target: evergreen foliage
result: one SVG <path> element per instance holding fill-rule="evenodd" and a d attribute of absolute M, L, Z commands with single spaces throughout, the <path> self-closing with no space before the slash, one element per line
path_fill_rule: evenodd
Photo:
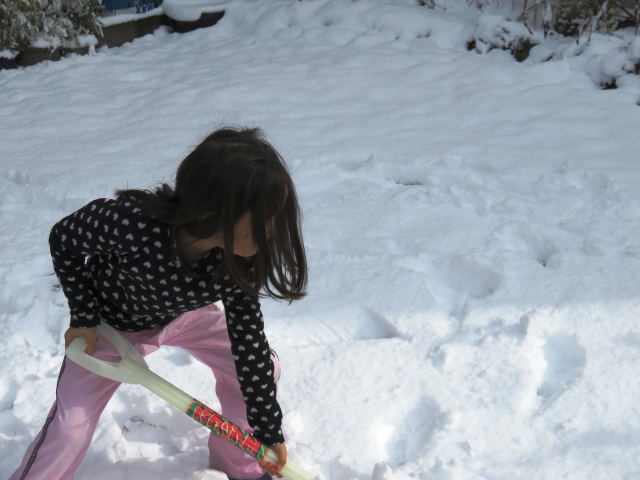
<path fill-rule="evenodd" d="M 101 34 L 102 32 L 99 17 L 101 10 L 101 0 L 63 0 L 63 11 L 65 15 L 71 22 L 73 29 L 72 33 L 75 39 L 79 35 Z"/>
<path fill-rule="evenodd" d="M 4 0 L 0 5 L 0 52 L 5 50 L 12 51 L 20 50 L 27 46 L 38 30 L 37 8 L 40 3 L 36 0 Z"/>
<path fill-rule="evenodd" d="M 101 34 L 101 25 L 99 21 L 99 15 L 101 11 L 101 0 L 3 0 L 0 4 L 0 52 L 11 51 L 13 55 L 31 45 L 54 49 L 65 42 L 76 43 L 80 35 Z"/>

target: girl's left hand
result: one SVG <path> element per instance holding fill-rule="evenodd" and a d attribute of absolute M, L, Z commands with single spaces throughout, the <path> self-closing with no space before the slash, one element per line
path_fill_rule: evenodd
<path fill-rule="evenodd" d="M 271 450 L 278 456 L 279 460 L 275 466 L 272 462 L 266 461 L 260 462 L 260 466 L 264 472 L 271 476 L 275 476 L 278 478 L 282 478 L 282 476 L 279 472 L 281 471 L 285 464 L 287 460 L 287 450 L 286 445 L 283 443 L 277 445 L 269 446 L 270 451 Z"/>

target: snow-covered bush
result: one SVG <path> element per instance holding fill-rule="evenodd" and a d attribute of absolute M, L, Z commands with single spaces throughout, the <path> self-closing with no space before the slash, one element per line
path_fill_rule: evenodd
<path fill-rule="evenodd" d="M 72 25 L 68 18 L 65 17 L 62 10 L 62 0 L 41 0 L 34 3 L 40 3 L 41 9 L 37 14 L 38 22 L 37 26 L 38 30 L 35 37 L 31 43 L 34 46 L 42 48 L 49 48 L 53 50 L 61 45 L 63 40 L 69 35 L 69 31 L 72 29 Z"/>
<path fill-rule="evenodd" d="M 514 6 L 511 12 L 496 0 L 466 0 L 467 4 L 477 7 L 481 12 L 467 44 L 468 49 L 484 55 L 495 48 L 510 51 L 516 60 L 536 63 L 573 58 L 598 86 L 605 89 L 638 84 L 640 69 L 640 0 L 514 0 Z"/>
<path fill-rule="evenodd" d="M 584 32 L 610 33 L 621 28 L 634 27 L 636 35 L 640 33 L 640 0 L 538 0 L 532 2 L 525 0 L 522 8 L 521 21 L 536 28 L 542 28 L 546 35 L 549 31 L 553 30 L 563 35 L 579 37 Z"/>
<path fill-rule="evenodd" d="M 559 0 L 556 6 L 556 20 L 553 25 L 556 31 L 566 36 L 580 36 L 585 27 L 591 24 L 601 10 L 604 3 L 602 0 Z M 607 18 L 604 18 L 605 28 L 608 31 L 611 26 Z M 596 27 L 598 27 L 600 22 L 596 21 Z"/>
<path fill-rule="evenodd" d="M 0 51 L 4 57 L 12 57 L 30 45 L 43 48 L 55 49 L 64 43 L 68 46 L 76 46 L 83 44 L 94 43 L 86 37 L 102 32 L 99 20 L 99 14 L 101 10 L 100 0 L 3 0 L 0 4 Z"/>
<path fill-rule="evenodd" d="M 640 74 L 640 36 L 623 42 L 618 48 L 612 50 L 601 57 L 593 60 L 599 64 L 598 69 L 601 73 L 600 84 L 606 88 L 616 87 L 626 75 L 636 75 Z"/>
<path fill-rule="evenodd" d="M 67 37 L 67 42 L 71 41 L 81 46 L 88 41 L 85 37 L 103 33 L 99 19 L 101 10 L 101 0 L 63 0 L 63 12 L 66 18 L 70 21 L 72 26 L 71 35 Z"/>
<path fill-rule="evenodd" d="M 28 45 L 38 30 L 37 26 L 38 22 L 36 11 L 37 0 L 4 0 L 0 4 L 0 56 L 7 58 L 12 58 L 22 49 Z"/>
<path fill-rule="evenodd" d="M 485 53 L 496 48 L 510 51 L 519 62 L 527 58 L 530 48 L 538 43 L 531 31 L 524 24 L 506 20 L 502 15 L 482 15 L 478 20 L 478 25 L 473 35 L 474 39 L 467 45 L 470 50 L 474 49 L 479 53 Z"/>

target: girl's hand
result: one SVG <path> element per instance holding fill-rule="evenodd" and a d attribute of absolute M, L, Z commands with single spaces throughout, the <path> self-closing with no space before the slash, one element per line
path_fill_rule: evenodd
<path fill-rule="evenodd" d="M 93 327 L 91 328 L 70 328 L 66 331 L 64 335 L 65 343 L 65 349 L 68 348 L 72 341 L 76 338 L 80 337 L 84 337 L 88 345 L 86 353 L 90 355 L 94 353 L 97 340 L 97 327 Z"/>
<path fill-rule="evenodd" d="M 279 472 L 281 471 L 285 464 L 287 460 L 287 450 L 286 445 L 283 443 L 277 445 L 269 446 L 269 449 L 273 451 L 277 455 L 279 459 L 278 463 L 274 465 L 274 464 L 268 461 L 263 461 L 259 463 L 263 471 L 269 475 L 274 476 L 278 478 L 282 478 L 282 476 Z"/>

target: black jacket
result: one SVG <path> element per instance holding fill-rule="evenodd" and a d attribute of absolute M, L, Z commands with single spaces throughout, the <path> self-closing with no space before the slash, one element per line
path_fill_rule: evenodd
<path fill-rule="evenodd" d="M 282 414 L 277 401 L 270 350 L 265 334 L 259 301 L 243 292 L 229 275 L 217 274 L 225 251 L 216 248 L 193 266 L 184 265 L 179 258 L 172 226 L 145 215 L 134 200 L 98 199 L 59 221 L 53 228 L 49 239 L 54 268 L 70 307 L 72 328 L 84 328 L 96 326 L 103 320 L 115 328 L 124 331 L 139 331 L 166 325 L 182 313 L 203 307 L 219 300 L 224 304 L 231 347 L 241 388 L 247 407 L 247 417 L 256 437 L 267 444 L 282 443 L 281 420 Z"/>

